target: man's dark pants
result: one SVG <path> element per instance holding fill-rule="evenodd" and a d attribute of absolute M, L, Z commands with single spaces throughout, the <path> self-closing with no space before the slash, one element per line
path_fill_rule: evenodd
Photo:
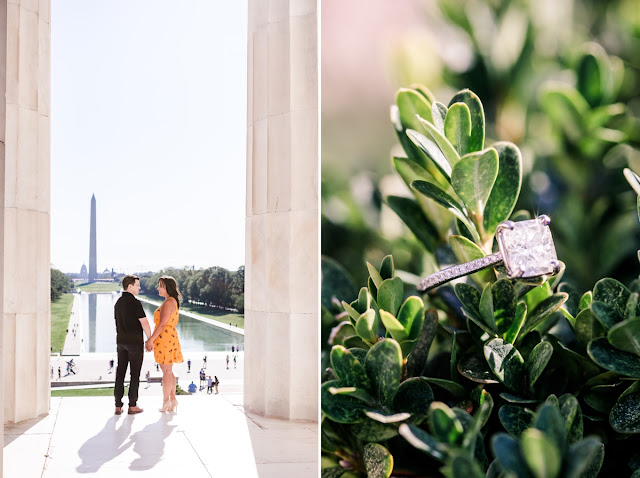
<path fill-rule="evenodd" d="M 140 344 L 117 344 L 117 352 L 118 362 L 116 372 L 116 376 L 114 392 L 115 402 L 116 407 L 123 407 L 122 399 L 124 394 L 124 380 L 129 362 L 131 365 L 130 370 L 131 380 L 128 394 L 129 402 L 129 407 L 134 407 L 137 403 L 140 373 L 143 361 L 144 347 L 142 343 Z"/>

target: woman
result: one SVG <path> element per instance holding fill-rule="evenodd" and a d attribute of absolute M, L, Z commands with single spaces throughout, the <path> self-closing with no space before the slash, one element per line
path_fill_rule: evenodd
<path fill-rule="evenodd" d="M 177 401 L 175 396 L 176 386 L 176 379 L 172 369 L 174 363 L 183 363 L 183 358 L 176 328 L 179 318 L 180 295 L 175 279 L 170 276 L 164 276 L 159 279 L 157 288 L 159 295 L 165 299 L 161 306 L 154 313 L 154 321 L 155 327 L 152 335 L 145 344 L 148 346 L 153 344 L 154 355 L 155 361 L 159 364 L 163 374 L 162 382 L 163 392 L 163 406 L 159 411 L 177 411 Z"/>

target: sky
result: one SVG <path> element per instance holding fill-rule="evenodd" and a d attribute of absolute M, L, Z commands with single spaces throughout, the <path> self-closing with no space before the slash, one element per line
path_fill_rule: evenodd
<path fill-rule="evenodd" d="M 51 264 L 64 272 L 79 272 L 83 264 L 89 265 L 90 203 L 95 194 L 97 209 L 97 270 L 113 269 L 118 272 L 156 271 L 166 267 L 223 267 L 233 271 L 244 264 L 247 58 L 247 0 L 191 0 L 187 2 L 160 0 L 52 0 L 51 9 Z"/>

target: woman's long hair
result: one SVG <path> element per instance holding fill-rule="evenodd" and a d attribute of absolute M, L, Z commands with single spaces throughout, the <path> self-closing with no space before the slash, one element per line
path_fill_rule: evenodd
<path fill-rule="evenodd" d="M 159 283 L 163 284 L 166 290 L 168 295 L 176 300 L 178 308 L 180 307 L 180 300 L 182 296 L 178 290 L 177 281 L 171 276 L 163 276 L 159 278 Z"/>

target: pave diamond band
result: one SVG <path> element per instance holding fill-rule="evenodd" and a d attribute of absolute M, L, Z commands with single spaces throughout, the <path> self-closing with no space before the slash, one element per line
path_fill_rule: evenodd
<path fill-rule="evenodd" d="M 421 281 L 417 288 L 421 292 L 437 287 L 454 279 L 494 266 L 504 264 L 507 274 L 511 278 L 531 279 L 558 273 L 560 266 L 556 253 L 549 227 L 550 220 L 548 216 L 542 215 L 535 219 L 517 222 L 505 221 L 499 224 L 496 231 L 499 252 L 462 264 L 453 266 L 432 274 Z"/>

